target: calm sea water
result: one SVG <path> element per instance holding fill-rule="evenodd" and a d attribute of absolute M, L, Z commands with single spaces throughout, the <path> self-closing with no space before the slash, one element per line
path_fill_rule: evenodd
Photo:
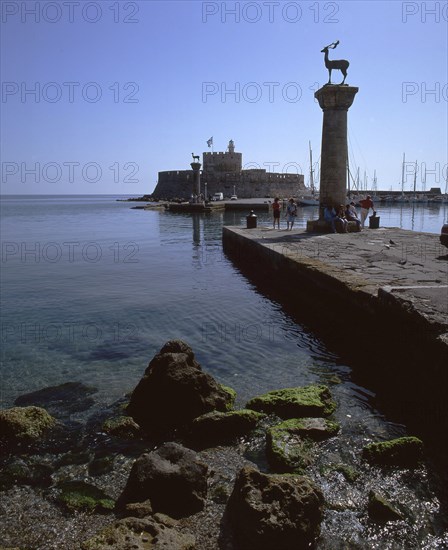
<path fill-rule="evenodd" d="M 3 198 L 1 207 L 2 221 L 2 381 L 1 406 L 10 406 L 18 395 L 50 385 L 77 380 L 96 386 L 99 390 L 97 397 L 100 404 L 109 403 L 136 384 L 153 354 L 170 338 L 182 338 L 192 346 L 203 366 L 222 382 L 236 388 L 242 402 L 252 395 L 275 387 L 308 383 L 318 380 L 322 369 L 346 369 L 324 347 L 317 336 L 309 333 L 284 314 L 281 306 L 260 295 L 221 252 L 221 233 L 223 224 L 244 224 L 246 212 L 195 216 L 131 209 L 131 203 L 117 201 L 115 196 L 11 196 Z M 445 205 L 437 207 L 385 207 L 378 210 L 383 225 L 438 233 L 448 213 Z M 316 216 L 316 208 L 300 208 L 297 225 L 304 228 L 306 220 Z M 259 214 L 259 224 L 271 224 L 270 215 Z"/>
<path fill-rule="evenodd" d="M 351 367 L 329 350 L 319 338 L 287 314 L 282 306 L 259 292 L 222 253 L 221 238 L 223 224 L 244 225 L 246 213 L 187 215 L 131 209 L 133 203 L 119 202 L 113 196 L 66 196 L 62 197 L 6 197 L 2 202 L 1 328 L 2 332 L 1 407 L 11 406 L 20 394 L 73 380 L 97 387 L 96 409 L 107 406 L 135 387 L 152 357 L 168 339 L 181 338 L 191 345 L 204 369 L 238 392 L 238 405 L 243 405 L 248 398 L 271 389 L 315 383 L 330 383 L 338 406 L 335 416 L 342 431 L 325 446 L 323 469 L 333 461 L 359 466 L 360 449 L 369 441 L 407 435 L 407 427 L 390 421 L 376 405 L 374 393 L 354 382 Z M 313 476 L 319 478 L 327 500 L 335 505 L 326 512 L 320 547 L 325 550 L 335 548 L 333 541 L 346 540 L 356 548 L 444 548 L 448 542 L 448 534 L 440 518 L 443 514 L 438 495 L 446 494 L 445 482 L 431 473 L 432 485 L 428 486 L 426 469 L 413 475 L 366 471 L 358 484 L 347 484 L 339 476 L 322 477 L 317 464 Z M 366 490 L 371 487 L 390 495 L 408 509 L 414 519 L 391 526 L 361 525 L 357 511 L 365 506 Z M 382 225 L 438 233 L 447 215 L 447 205 L 436 208 L 386 207 L 378 210 Z M 317 216 L 314 208 L 299 209 L 297 226 L 305 228 L 306 220 Z M 271 225 L 270 215 L 259 214 L 259 225 Z M 94 408 L 77 416 L 92 414 Z"/>

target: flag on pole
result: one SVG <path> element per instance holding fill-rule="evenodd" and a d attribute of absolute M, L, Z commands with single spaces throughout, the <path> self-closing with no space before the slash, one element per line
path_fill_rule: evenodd
<path fill-rule="evenodd" d="M 207 144 L 209 148 L 213 145 L 213 135 L 208 141 L 207 139 Z"/>

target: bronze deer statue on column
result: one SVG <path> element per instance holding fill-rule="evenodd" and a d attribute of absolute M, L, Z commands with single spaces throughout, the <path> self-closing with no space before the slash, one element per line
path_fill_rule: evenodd
<path fill-rule="evenodd" d="M 349 66 L 349 62 L 346 60 L 329 60 L 328 55 L 328 50 L 336 48 L 339 43 L 339 40 L 323 48 L 320 52 L 325 54 L 324 61 L 325 61 L 325 65 L 329 72 L 329 80 L 327 84 L 331 84 L 331 73 L 334 68 L 341 71 L 344 77 L 340 85 L 344 85 L 347 74 L 347 70 Z"/>

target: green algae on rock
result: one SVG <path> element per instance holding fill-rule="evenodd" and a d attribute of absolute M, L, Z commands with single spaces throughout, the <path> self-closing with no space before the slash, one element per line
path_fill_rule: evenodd
<path fill-rule="evenodd" d="M 56 419 L 51 416 L 45 409 L 33 405 L 28 407 L 14 407 L 0 411 L 0 439 L 9 442 L 35 442 L 45 435 L 47 431 L 54 427 L 57 423 Z"/>
<path fill-rule="evenodd" d="M 188 438 L 194 445 L 203 448 L 220 444 L 224 444 L 250 432 L 255 428 L 257 424 L 265 415 L 249 409 L 237 410 L 239 411 L 220 412 L 216 411 L 205 414 L 193 420 L 188 431 Z"/>
<path fill-rule="evenodd" d="M 290 419 L 268 429 L 266 435 L 266 439 L 267 445 L 266 450 L 268 459 L 272 467 L 278 472 L 302 472 L 306 467 L 310 465 L 313 459 L 313 452 L 314 448 L 313 441 L 319 441 L 334 436 L 339 430 L 339 425 L 326 419 L 320 418 L 303 418 L 301 419 Z"/>
<path fill-rule="evenodd" d="M 82 481 L 75 480 L 73 481 L 66 481 L 58 484 L 58 489 L 60 489 L 60 493 L 57 498 L 57 501 L 65 506 L 68 510 L 72 511 L 79 510 L 91 512 L 96 511 L 113 511 L 116 502 L 101 490 L 95 486 Z"/>
<path fill-rule="evenodd" d="M 230 399 L 229 400 L 225 408 L 229 411 L 233 410 L 235 401 L 236 400 L 237 392 L 232 388 L 231 387 L 220 384 L 221 389 L 228 394 Z"/>
<path fill-rule="evenodd" d="M 310 385 L 310 386 L 287 388 L 272 391 L 252 399 L 246 404 L 246 408 L 251 409 L 269 414 L 273 413 L 282 418 L 313 417 L 325 417 L 330 415 L 334 412 L 336 405 L 327 386 L 323 385 Z"/>
<path fill-rule="evenodd" d="M 333 464 L 325 467 L 321 473 L 325 476 L 327 472 L 333 472 L 333 471 L 341 473 L 347 481 L 351 483 L 355 481 L 361 474 L 353 467 L 349 465 L 341 463 L 337 464 Z"/>
<path fill-rule="evenodd" d="M 401 467 L 416 467 L 423 461 L 423 443 L 418 437 L 403 437 L 387 441 L 372 443 L 363 448 L 362 455 L 365 460 L 372 464 L 396 466 Z"/>

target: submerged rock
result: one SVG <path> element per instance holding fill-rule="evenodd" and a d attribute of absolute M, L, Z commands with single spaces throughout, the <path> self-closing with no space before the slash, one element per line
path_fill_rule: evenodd
<path fill-rule="evenodd" d="M 84 384 L 80 382 L 68 382 L 60 385 L 47 387 L 21 396 L 16 399 L 15 404 L 19 406 L 24 406 L 33 405 L 45 408 L 55 416 L 66 416 L 73 413 L 85 411 L 94 404 L 94 400 L 89 396 L 99 391 L 95 388 Z"/>
<path fill-rule="evenodd" d="M 334 411 L 336 407 L 328 387 L 321 385 L 312 385 L 303 387 L 288 388 L 272 391 L 252 399 L 246 404 L 246 408 L 262 412 L 275 414 L 282 418 L 313 417 L 325 417 L 331 415 Z"/>
<path fill-rule="evenodd" d="M 140 550 L 195 550 L 195 539 L 191 534 L 181 532 L 176 529 L 176 522 L 159 514 L 154 517 L 148 518 L 139 518 L 131 517 L 122 519 L 87 541 L 83 542 L 81 545 L 82 550 L 128 550 L 133 549 Z"/>
<path fill-rule="evenodd" d="M 402 437 L 395 439 L 382 442 L 372 443 L 363 448 L 362 454 L 363 458 L 372 464 L 396 466 L 401 467 L 416 467 L 423 461 L 423 443 L 418 437 Z"/>
<path fill-rule="evenodd" d="M 300 472 L 312 463 L 314 446 L 313 441 L 322 440 L 336 435 L 339 429 L 339 425 L 326 419 L 320 418 L 304 418 L 302 419 L 290 419 L 268 429 L 266 436 L 267 445 L 266 449 L 268 460 L 275 471 L 280 472 Z"/>
<path fill-rule="evenodd" d="M 234 396 L 219 384 L 208 374 L 202 371 L 201 366 L 196 362 L 192 349 L 186 344 L 179 340 L 173 340 L 166 343 L 150 362 L 143 377 L 133 392 L 126 412 L 146 431 L 153 435 L 160 435 L 169 430 L 181 427 L 200 415 L 216 410 L 224 412 L 230 407 Z"/>
<path fill-rule="evenodd" d="M 208 466 L 201 461 L 195 452 L 176 443 L 170 442 L 163 445 L 158 449 L 148 454 L 144 454 L 137 459 L 133 466 L 125 488 L 118 502 L 120 508 L 131 502 L 142 502 L 149 499 L 154 511 L 164 513 L 176 518 L 186 517 L 203 509 L 207 492 L 207 482 Z"/>
<path fill-rule="evenodd" d="M 246 434 L 250 432 L 255 428 L 257 424 L 265 415 L 248 409 L 227 412 L 226 413 L 214 411 L 201 416 L 193 420 L 188 430 L 188 439 L 195 447 L 202 448 L 228 443 L 234 440 L 238 437 Z"/>
<path fill-rule="evenodd" d="M 309 479 L 303 476 L 295 475 L 282 476 L 264 474 L 250 467 L 244 467 L 238 474 L 227 508 L 231 522 L 234 528 L 236 538 L 243 549 L 270 550 L 299 550 L 309 548 L 318 536 L 320 532 L 320 524 L 322 520 L 324 499 L 320 489 Z"/>
<path fill-rule="evenodd" d="M 103 431 L 106 433 L 122 439 L 133 439 L 141 435 L 141 429 L 137 423 L 129 416 L 118 416 L 105 421 L 102 427 Z"/>
<path fill-rule="evenodd" d="M 0 411 L 0 440 L 8 443 L 31 442 L 36 442 L 46 435 L 49 430 L 56 426 L 57 422 L 47 411 L 39 407 L 31 406 L 29 407 L 15 407 Z"/>
<path fill-rule="evenodd" d="M 50 465 L 39 463 L 27 463 L 20 459 L 18 459 L 2 467 L 0 474 L 0 491 L 7 490 L 17 485 L 27 485 L 35 487 L 46 487 L 50 486 L 52 482 L 51 477 L 53 470 Z"/>
<path fill-rule="evenodd" d="M 387 500 L 383 497 L 374 491 L 370 491 L 369 496 L 368 505 L 368 509 L 369 517 L 373 520 L 378 522 L 382 522 L 402 520 L 403 518 L 402 514 Z"/>

